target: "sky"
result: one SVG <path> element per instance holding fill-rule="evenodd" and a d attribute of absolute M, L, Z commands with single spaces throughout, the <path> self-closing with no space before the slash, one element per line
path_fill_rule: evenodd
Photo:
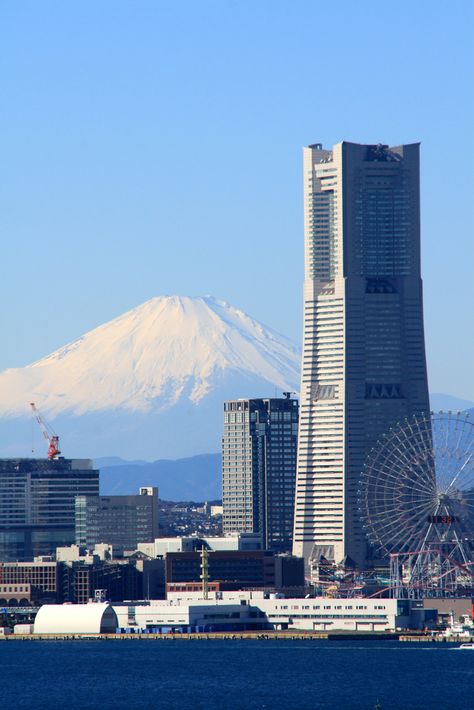
<path fill-rule="evenodd" d="M 0 369 L 27 365 L 96 326 L 156 295 L 213 295 L 227 301 L 300 343 L 302 323 L 303 239 L 302 146 L 319 141 L 328 147 L 339 141 L 397 144 L 422 141 L 422 248 L 426 333 L 430 390 L 474 400 L 473 354 L 474 34 L 474 4 L 469 0 L 369 1 L 246 0 L 53 2 L 49 0 L 12 2 L 0 1 L 0 235 L 1 239 L 0 326 L 3 332 Z"/>

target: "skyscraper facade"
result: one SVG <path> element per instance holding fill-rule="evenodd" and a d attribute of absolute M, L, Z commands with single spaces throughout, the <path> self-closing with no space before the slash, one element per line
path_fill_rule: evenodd
<path fill-rule="evenodd" d="M 247 532 L 262 534 L 264 548 L 278 552 L 291 551 L 293 524 L 298 422 L 298 402 L 287 394 L 284 398 L 258 399 L 243 399 L 226 401 L 224 405 L 224 434 L 222 442 L 223 522 L 223 534 Z"/>
<path fill-rule="evenodd" d="M 54 554 L 57 547 L 75 543 L 75 497 L 81 495 L 99 495 L 99 471 L 93 469 L 91 460 L 63 459 L 21 459 L 0 459 L 0 561 L 26 561 L 38 556 Z"/>
<path fill-rule="evenodd" d="M 293 553 L 315 561 L 322 556 L 337 563 L 348 557 L 360 567 L 372 564 L 357 504 L 358 483 L 367 454 L 378 439 L 395 423 L 413 414 L 429 411 L 429 404 L 424 344 L 420 248 L 419 144 L 390 147 L 383 145 L 364 145 L 342 142 L 327 150 L 317 143 L 304 149 L 305 272 L 304 293 L 304 329 Z"/>

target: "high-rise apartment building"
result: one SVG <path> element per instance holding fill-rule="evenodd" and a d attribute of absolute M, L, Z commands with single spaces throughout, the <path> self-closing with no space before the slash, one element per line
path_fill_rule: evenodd
<path fill-rule="evenodd" d="M 77 496 L 75 510 L 76 530 L 76 544 L 91 549 L 98 543 L 107 543 L 112 545 L 114 556 L 122 556 L 125 550 L 132 551 L 137 549 L 138 544 L 152 541 L 159 536 L 159 522 L 158 487 L 140 487 L 138 495 L 98 496 Z"/>
<path fill-rule="evenodd" d="M 97 495 L 99 491 L 99 471 L 93 469 L 91 460 L 47 459 L 20 459 L 0 459 L 0 562 L 32 560 L 35 556 L 54 554 L 56 547 L 73 543 L 75 539 L 75 498 L 79 495 Z"/>
<path fill-rule="evenodd" d="M 264 548 L 280 552 L 290 551 L 292 538 L 298 423 L 298 402 L 287 394 L 284 398 L 258 399 L 243 399 L 226 401 L 224 405 L 224 434 L 222 442 L 223 522 L 223 534 L 247 532 L 262 534 Z"/>
<path fill-rule="evenodd" d="M 304 148 L 305 247 L 304 324 L 298 455 L 293 553 L 318 560 L 321 555 L 338 563 L 348 556 L 359 566 L 370 565 L 370 556 L 359 516 L 357 496 L 360 475 L 367 455 L 377 440 L 395 423 L 416 413 L 429 411 L 424 342 L 420 251 L 419 144 L 390 147 L 383 145 L 364 145 L 342 142 L 327 150 L 318 144 Z"/>

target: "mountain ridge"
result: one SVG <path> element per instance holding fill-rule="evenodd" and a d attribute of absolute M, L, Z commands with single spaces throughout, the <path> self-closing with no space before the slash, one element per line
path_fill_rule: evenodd
<path fill-rule="evenodd" d="M 30 418 L 28 403 L 34 401 L 44 416 L 60 435 L 65 456 L 93 457 L 113 455 L 128 459 L 179 458 L 219 450 L 222 425 L 222 408 L 224 399 L 270 396 L 285 390 L 296 391 L 299 385 L 299 351 L 290 340 L 224 301 L 209 296 L 196 298 L 172 296 L 158 296 L 95 328 L 43 358 L 21 368 L 11 368 L 0 373 L 0 415 L 5 442 L 0 441 L 0 453 L 10 456 L 24 454 L 25 440 L 25 421 Z"/>
<path fill-rule="evenodd" d="M 218 499 L 222 496 L 221 481 L 221 456 L 218 452 L 213 454 L 203 454 L 176 460 L 161 459 L 148 463 L 130 463 L 124 462 L 117 465 L 103 465 L 101 459 L 94 460 L 94 466 L 100 469 L 100 490 L 102 495 L 125 495 L 137 493 L 141 486 L 158 486 L 160 498 L 166 500 L 195 500 L 200 501 Z"/>

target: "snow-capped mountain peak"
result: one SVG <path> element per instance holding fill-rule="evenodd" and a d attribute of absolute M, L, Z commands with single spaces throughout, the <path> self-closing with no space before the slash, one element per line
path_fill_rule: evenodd
<path fill-rule="evenodd" d="M 114 411 L 151 413 L 169 409 L 181 401 L 187 401 L 189 406 L 196 406 L 228 377 L 239 375 L 244 379 L 260 380 L 271 388 L 296 389 L 298 385 L 299 354 L 290 341 L 233 306 L 209 296 L 197 298 L 170 296 L 153 298 L 93 330 L 42 359 L 24 368 L 10 369 L 0 374 L 0 416 L 21 416 L 26 410 L 28 402 L 34 401 L 49 418 L 64 414 L 79 416 L 94 412 Z M 258 392 L 246 391 L 244 385 L 239 396 L 263 396 Z"/>

